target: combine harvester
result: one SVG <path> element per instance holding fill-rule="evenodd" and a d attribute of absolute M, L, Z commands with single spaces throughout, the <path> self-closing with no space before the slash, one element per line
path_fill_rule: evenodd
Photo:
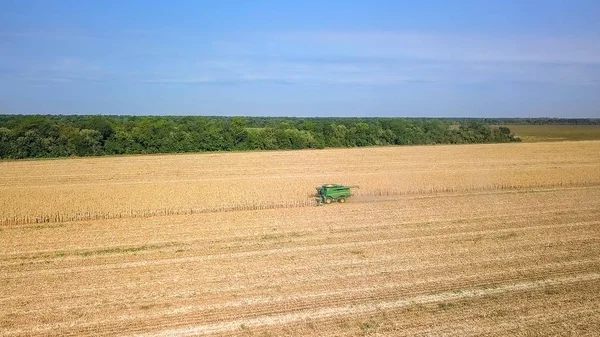
<path fill-rule="evenodd" d="M 353 188 L 360 188 L 357 186 L 346 186 L 335 184 L 326 184 L 316 188 L 317 194 L 319 198 L 318 205 L 326 204 L 330 204 L 336 201 L 340 203 L 345 203 L 346 199 L 352 196 L 350 189 Z"/>

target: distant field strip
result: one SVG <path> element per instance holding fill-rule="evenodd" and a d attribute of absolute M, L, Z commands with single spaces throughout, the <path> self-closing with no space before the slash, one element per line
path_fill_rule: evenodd
<path fill-rule="evenodd" d="M 510 125 L 508 126 L 515 135 L 522 139 L 523 142 L 545 142 L 568 141 L 600 140 L 600 125 Z"/>

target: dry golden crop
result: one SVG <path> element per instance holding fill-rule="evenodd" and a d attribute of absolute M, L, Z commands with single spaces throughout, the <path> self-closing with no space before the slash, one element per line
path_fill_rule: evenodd
<path fill-rule="evenodd" d="M 360 185 L 357 195 L 376 196 L 430 192 L 511 189 L 525 187 L 579 186 L 600 183 L 600 142 L 592 142 L 447 146 L 427 146 L 291 151 L 93 158 L 40 161 L 0 162 L 0 224 L 16 224 L 195 213 L 213 211 L 272 208 L 314 205 L 314 186 L 330 182 Z"/>
<path fill-rule="evenodd" d="M 3 218 L 30 220 L 0 225 L 0 336 L 54 335 L 69 336 L 102 335 L 182 336 L 199 335 L 248 336 L 467 335 L 599 335 L 597 295 L 600 285 L 600 142 L 443 146 L 280 152 L 126 157 L 0 163 Z M 317 207 L 289 207 L 310 199 L 314 186 L 326 182 L 362 185 L 349 203 Z M 32 218 L 55 213 L 80 215 L 87 220 L 33 223 Z M 211 208 L 230 211 L 142 217 L 140 211 L 183 213 L 190 209 L 201 210 Z M 89 219 L 105 211 L 109 219 Z"/>

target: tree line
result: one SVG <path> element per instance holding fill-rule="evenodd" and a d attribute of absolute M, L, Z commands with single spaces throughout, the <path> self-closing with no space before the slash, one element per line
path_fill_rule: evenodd
<path fill-rule="evenodd" d="M 435 144 L 497 143 L 520 141 L 505 127 L 493 127 L 476 120 L 458 121 L 446 119 L 368 118 L 315 118 L 237 117 L 162 116 L 49 115 L 0 115 L 0 158 L 16 159 L 53 157 L 164 153 L 248 150 L 267 150 L 398 145 Z"/>

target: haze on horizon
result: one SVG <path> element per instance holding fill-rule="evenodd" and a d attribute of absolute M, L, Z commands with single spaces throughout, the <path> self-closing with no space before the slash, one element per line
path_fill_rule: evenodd
<path fill-rule="evenodd" d="M 416 2 L 392 1 L 140 1 L 50 1 L 2 0 L 0 6 L 0 114 L 90 114 L 300 116 L 497 117 L 600 117 L 600 2 L 591 0 L 569 1 L 487 1 L 461 0 L 451 3 L 440 0 Z"/>

